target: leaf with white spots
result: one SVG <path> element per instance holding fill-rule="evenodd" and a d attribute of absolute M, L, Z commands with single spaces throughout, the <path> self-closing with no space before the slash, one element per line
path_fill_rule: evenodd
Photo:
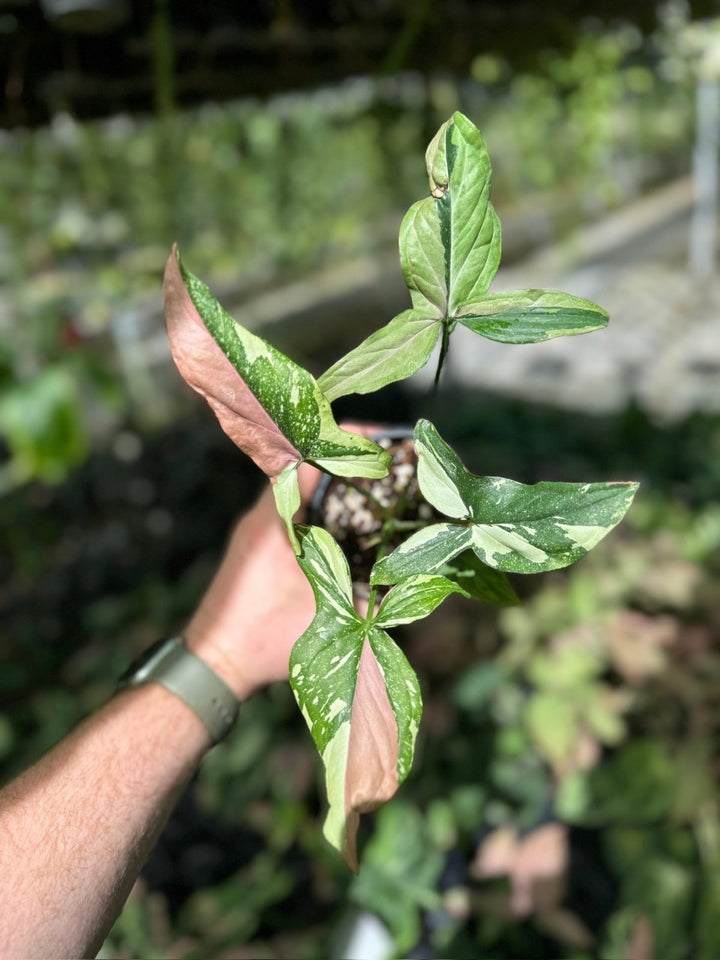
<path fill-rule="evenodd" d="M 377 584 L 392 584 L 413 576 L 437 573 L 455 557 L 472 546 L 472 531 L 466 523 L 436 523 L 417 531 L 391 553 L 376 563 L 371 574 L 371 582 Z M 419 429 L 422 424 L 431 425 L 426 421 L 420 421 L 415 431 L 415 448 L 418 455 L 417 476 L 421 491 L 425 499 L 440 512 L 454 519 L 461 520 L 470 517 L 466 499 L 467 490 L 462 489 L 466 472 L 460 461 L 441 439 L 434 429 Z"/>
<path fill-rule="evenodd" d="M 265 341 L 234 321 L 224 310 L 204 283 L 185 270 L 174 248 L 165 269 L 164 290 L 168 334 L 174 359 L 183 378 L 208 401 L 226 433 L 271 478 L 276 478 L 286 469 L 305 459 L 336 475 L 378 478 L 387 474 L 390 458 L 378 445 L 366 438 L 341 429 L 335 422 L 329 403 L 311 375 Z"/>
<path fill-rule="evenodd" d="M 436 573 L 466 549 L 471 549 L 483 564 L 504 572 L 533 573 L 561 568 L 578 560 L 597 544 L 624 516 L 637 490 L 636 483 L 564 483 L 544 482 L 528 485 L 497 477 L 481 477 L 471 474 L 428 421 L 422 420 L 416 425 L 415 442 L 419 458 L 418 479 L 421 491 L 427 500 L 441 511 L 447 505 L 456 521 L 430 525 L 414 534 L 390 554 L 376 563 L 370 580 L 377 584 L 391 584 L 421 573 Z"/>
<path fill-rule="evenodd" d="M 376 562 L 371 573 L 371 584 L 396 584 L 403 580 L 423 574 L 432 574 L 437 573 L 458 554 L 471 547 L 472 541 L 472 533 L 469 527 L 450 522 L 429 525 L 413 534 L 388 555 Z"/>
<path fill-rule="evenodd" d="M 460 593 L 467 597 L 470 596 L 460 585 L 443 576 L 433 575 L 419 575 L 403 581 L 394 586 L 383 600 L 375 620 L 377 626 L 386 628 L 409 623 L 427 616 L 452 593 Z"/>
<path fill-rule="evenodd" d="M 374 809 L 393 795 L 410 770 L 422 706 L 417 678 L 400 649 L 372 619 L 362 617 L 353 609 L 350 573 L 340 548 L 327 532 L 317 527 L 297 526 L 301 549 L 298 560 L 314 591 L 317 611 L 312 623 L 293 648 L 290 660 L 290 680 L 297 700 L 323 760 L 330 808 L 325 825 L 325 836 L 340 851 L 353 869 L 357 869 L 356 837 L 360 814 Z"/>

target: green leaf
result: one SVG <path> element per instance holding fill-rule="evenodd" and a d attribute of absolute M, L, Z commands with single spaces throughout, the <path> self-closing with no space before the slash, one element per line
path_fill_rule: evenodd
<path fill-rule="evenodd" d="M 507 668 L 494 660 L 489 660 L 471 665 L 467 670 L 463 672 L 454 685 L 452 696 L 454 703 L 462 709 L 470 712 L 484 710 L 489 706 L 494 695 L 498 693 L 502 687 L 511 682 Z"/>
<path fill-rule="evenodd" d="M 8 470 L 15 480 L 22 482 L 35 478 L 51 483 L 59 482 L 86 456 L 88 445 L 83 413 L 83 403 L 76 380 L 69 367 L 57 365 L 45 366 L 25 382 L 6 384 L 0 396 L 0 429 L 12 455 Z"/>
<path fill-rule="evenodd" d="M 428 149 L 426 161 L 439 221 L 441 239 L 444 248 L 445 284 L 447 291 L 447 315 L 456 317 L 464 305 L 480 298 L 488 289 L 498 269 L 501 252 L 501 236 L 499 220 L 489 200 L 491 174 L 490 160 L 481 133 L 463 114 L 456 112 L 451 120 L 446 123 Z"/>
<path fill-rule="evenodd" d="M 609 317 L 606 311 L 590 301 L 561 292 L 531 289 L 504 293 L 488 294 L 475 303 L 464 305 L 457 316 L 458 321 L 469 329 L 489 339 L 514 344 L 533 343 L 560 336 L 587 333 L 607 326 Z"/>
<path fill-rule="evenodd" d="M 329 403 L 311 375 L 265 341 L 238 324 L 226 313 L 205 284 L 184 269 L 174 248 L 166 266 L 164 286 L 168 332 L 173 356 L 182 375 L 191 386 L 207 399 L 227 434 L 271 478 L 277 477 L 287 468 L 304 459 L 336 475 L 378 478 L 386 474 L 391 459 L 378 445 L 366 438 L 340 429 L 334 420 Z"/>
<path fill-rule="evenodd" d="M 371 575 L 371 584 L 396 584 L 405 579 L 424 574 L 438 573 L 451 559 L 472 546 L 472 532 L 470 528 L 451 523 L 440 523 L 430 525 L 416 532 L 387 556 L 382 558 L 374 565 Z"/>
<path fill-rule="evenodd" d="M 636 483 L 562 483 L 542 482 L 529 486 L 499 477 L 479 477 L 470 473 L 429 422 L 421 419 L 415 428 L 415 445 L 419 456 L 418 479 L 422 495 L 438 510 L 456 518 L 458 522 L 433 524 L 419 531 L 375 565 L 371 582 L 381 584 L 393 583 L 419 573 L 435 573 L 462 551 L 470 548 L 485 565 L 507 572 L 530 573 L 558 569 L 578 560 L 597 544 L 624 516 L 637 489 Z"/>
<path fill-rule="evenodd" d="M 601 743 L 608 746 L 615 746 L 623 741 L 627 733 L 627 726 L 617 707 L 612 701 L 612 697 L 608 689 L 602 685 L 597 685 L 585 698 L 581 708 L 582 717 L 590 730 Z"/>
<path fill-rule="evenodd" d="M 418 681 L 402 652 L 383 630 L 354 611 L 349 569 L 341 550 L 329 534 L 318 527 L 297 526 L 301 547 L 299 562 L 313 589 L 316 601 L 316 614 L 312 623 L 293 648 L 290 660 L 290 679 L 296 698 L 324 762 L 330 808 L 325 825 L 325 837 L 341 851 L 353 869 L 357 868 L 356 836 L 360 813 L 374 809 L 392 796 L 409 771 L 422 707 Z"/>
<path fill-rule="evenodd" d="M 587 798 L 581 821 L 588 825 L 596 825 L 618 823 L 628 825 L 648 825 L 660 822 L 668 817 L 679 789 L 676 761 L 664 743 L 652 738 L 640 739 L 636 738 L 627 742 L 608 755 L 603 764 L 591 771 L 586 778 Z"/>
<path fill-rule="evenodd" d="M 400 582 L 389 592 L 382 602 L 375 620 L 377 626 L 387 628 L 401 624 L 409 623 L 427 616 L 448 596 L 453 593 L 462 593 L 465 597 L 470 596 L 462 587 L 443 576 L 420 575 Z"/>
<path fill-rule="evenodd" d="M 572 757 L 579 732 L 577 710 L 572 700 L 566 696 L 553 692 L 539 692 L 532 695 L 528 703 L 526 714 L 526 724 L 531 735 L 546 758 L 557 768 L 563 768 Z"/>
<path fill-rule="evenodd" d="M 431 195 L 413 204 L 401 223 L 399 242 L 401 266 L 414 308 L 400 315 L 331 367 L 320 379 L 320 385 L 330 401 L 352 392 L 367 393 L 409 376 L 425 365 L 442 332 L 441 368 L 452 332 L 458 323 L 487 338 L 508 343 L 531 343 L 562 335 L 584 333 L 607 325 L 607 313 L 592 302 L 556 291 L 530 290 L 488 294 L 501 260 L 501 228 L 490 199 L 491 163 L 480 131 L 458 111 L 440 129 L 428 147 L 426 159 Z"/>
<path fill-rule="evenodd" d="M 404 218 L 400 228 L 399 243 L 401 267 L 410 293 L 414 308 L 437 321 L 448 314 L 447 281 L 445 261 L 446 253 L 436 201 L 430 197 L 413 204 Z"/>
<path fill-rule="evenodd" d="M 408 310 L 394 318 L 391 322 L 374 333 L 325 372 L 318 380 L 318 385 L 330 402 L 350 393 L 366 394 L 377 390 L 390 383 L 410 377 L 426 363 L 438 339 L 440 329 L 436 318 L 431 318 L 416 310 Z"/>
<path fill-rule="evenodd" d="M 300 547 L 294 530 L 293 519 L 301 504 L 301 497 L 298 480 L 297 471 L 298 464 L 296 463 L 285 468 L 279 475 L 272 488 L 278 513 L 285 523 L 295 553 L 299 552 Z"/>
<path fill-rule="evenodd" d="M 563 692 L 571 692 L 581 687 L 586 687 L 606 670 L 606 659 L 596 651 L 577 645 L 569 645 L 551 653 L 540 650 L 531 659 L 527 668 L 527 675 L 530 682 L 535 686 Z"/>
<path fill-rule="evenodd" d="M 512 585 L 505 574 L 482 563 L 472 550 L 468 550 L 454 558 L 449 564 L 441 569 L 441 573 L 464 589 L 470 596 L 483 602 L 496 605 L 511 606 L 519 604 L 519 599 Z"/>
<path fill-rule="evenodd" d="M 426 823 L 416 804 L 402 802 L 399 798 L 378 812 L 372 836 L 368 841 L 363 855 L 363 869 L 350 888 L 350 897 L 354 903 L 361 905 L 383 919 L 391 930 L 395 940 L 394 956 L 407 955 L 416 945 L 422 933 L 422 912 L 442 909 L 442 899 L 438 886 L 445 859 L 442 852 L 434 848 Z M 374 954 L 380 956 L 382 951 Z"/>

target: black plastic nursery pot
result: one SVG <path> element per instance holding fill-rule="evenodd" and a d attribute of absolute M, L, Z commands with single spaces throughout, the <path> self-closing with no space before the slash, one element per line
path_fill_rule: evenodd
<path fill-rule="evenodd" d="M 385 542 L 383 552 L 388 554 L 408 536 L 408 525 L 416 521 L 427 521 L 436 516 L 436 512 L 421 495 L 417 480 L 417 456 L 414 448 L 412 427 L 400 426 L 372 435 L 371 438 L 391 454 L 393 459 L 388 474 L 380 479 L 357 478 L 350 481 L 345 478 L 323 475 L 310 505 L 309 517 L 312 524 L 322 526 L 337 540 L 349 563 L 355 596 L 366 598 L 369 594 L 369 580 L 372 567 L 378 557 L 378 549 L 383 542 L 385 522 L 388 512 L 396 519 L 403 522 L 404 529 L 397 531 Z"/>

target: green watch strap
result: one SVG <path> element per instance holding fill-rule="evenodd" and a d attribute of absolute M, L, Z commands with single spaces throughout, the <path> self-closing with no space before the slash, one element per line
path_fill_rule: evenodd
<path fill-rule="evenodd" d="M 180 637 L 160 641 L 151 648 L 122 675 L 118 687 L 138 686 L 150 682 L 156 682 L 180 698 L 198 715 L 209 731 L 214 743 L 222 739 L 232 727 L 238 715 L 239 704 L 233 692 L 211 667 L 187 648 Z"/>

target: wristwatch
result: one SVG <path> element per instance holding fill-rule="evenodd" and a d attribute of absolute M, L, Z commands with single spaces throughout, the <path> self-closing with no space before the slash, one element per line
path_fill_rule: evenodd
<path fill-rule="evenodd" d="M 208 729 L 214 744 L 222 739 L 233 726 L 238 715 L 239 703 L 232 691 L 211 667 L 187 648 L 182 638 L 177 637 L 158 641 L 136 660 L 121 677 L 118 683 L 118 689 L 138 686 L 151 682 L 158 683 L 184 701 L 198 716 Z"/>

